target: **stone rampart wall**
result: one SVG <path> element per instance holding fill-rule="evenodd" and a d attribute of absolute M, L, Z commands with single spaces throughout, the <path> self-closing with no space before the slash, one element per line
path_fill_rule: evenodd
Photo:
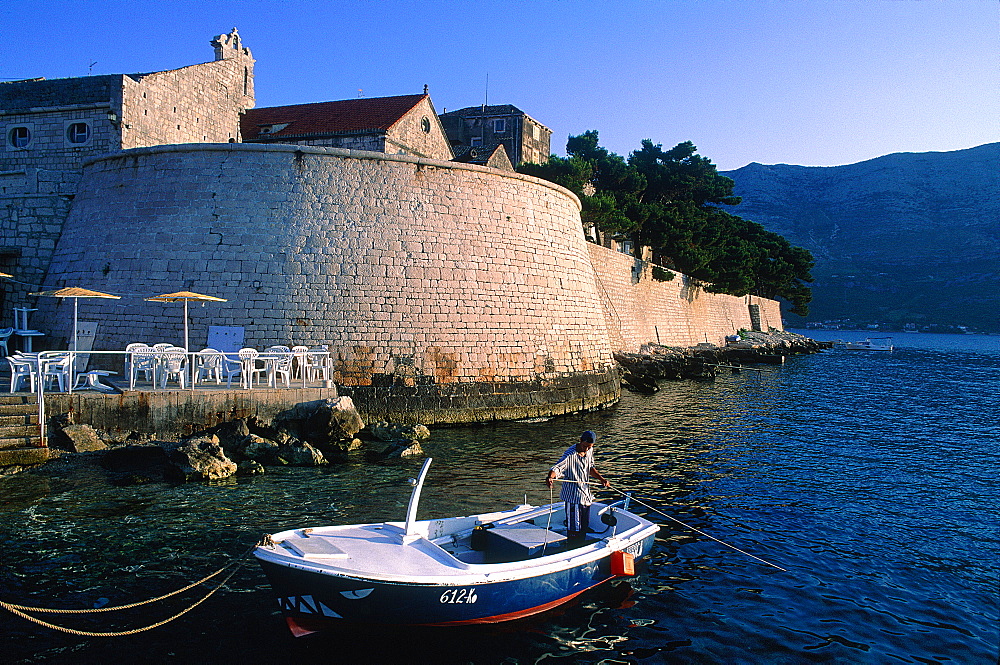
<path fill-rule="evenodd" d="M 0 197 L 0 271 L 15 275 L 14 280 L 0 279 L 0 328 L 14 326 L 13 307 L 31 306 L 35 299 L 27 295 L 38 290 L 44 279 L 61 232 L 63 222 L 70 208 L 71 197 L 53 195 L 49 196 Z M 12 338 L 9 345 L 10 352 L 20 347 L 20 339 Z M 29 319 L 29 325 L 35 326 L 36 321 L 33 317 Z"/>
<path fill-rule="evenodd" d="M 184 289 L 226 298 L 228 302 L 191 307 L 191 347 L 205 345 L 208 325 L 244 326 L 247 346 L 328 344 L 336 360 L 335 380 L 344 386 L 418 386 L 467 383 L 500 384 L 549 381 L 590 373 L 603 377 L 614 366 L 593 270 L 579 220 L 579 201 L 565 189 L 530 177 L 480 167 L 408 157 L 303 146 L 227 144 L 165 146 L 133 150 L 89 161 L 51 266 L 49 285 L 80 285 L 122 295 L 122 301 L 80 301 L 80 320 L 99 321 L 97 348 L 120 349 L 130 342 L 181 342 L 182 305 L 144 302 L 143 297 Z M 68 318 L 51 303 L 39 303 L 38 326 L 69 335 Z"/>
<path fill-rule="evenodd" d="M 740 329 L 752 329 L 749 304 L 758 304 L 761 314 L 761 326 L 765 331 L 770 327 L 782 329 L 779 305 L 776 301 L 752 296 L 738 297 L 706 292 L 687 276 L 677 273 L 672 281 L 659 282 L 652 279 L 651 264 L 609 248 L 589 243 L 589 251 L 597 278 L 598 291 L 602 300 L 608 332 L 616 351 L 636 352 L 641 344 L 652 342 L 670 346 L 688 347 L 706 342 L 724 346 L 726 335 L 732 335 Z"/>

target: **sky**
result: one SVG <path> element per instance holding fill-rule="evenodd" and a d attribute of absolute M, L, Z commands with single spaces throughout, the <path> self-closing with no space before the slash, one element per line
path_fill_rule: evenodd
<path fill-rule="evenodd" d="M 344 99 L 421 93 L 426 83 L 437 112 L 482 104 L 512 104 L 553 130 L 552 152 L 563 155 L 567 136 L 597 129 L 603 146 L 625 157 L 647 138 L 668 148 L 688 139 L 723 171 L 753 163 L 828 166 L 853 163 L 896 152 L 950 151 L 1000 141 L 1000 0 L 297 0 L 293 1 L 217 0 L 0 0 L 0 80 L 161 71 L 214 59 L 210 39 L 235 27 L 254 56 L 257 107 Z"/>

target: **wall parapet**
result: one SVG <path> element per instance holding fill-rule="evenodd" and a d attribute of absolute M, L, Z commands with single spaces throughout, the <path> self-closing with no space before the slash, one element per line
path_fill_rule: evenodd
<path fill-rule="evenodd" d="M 293 144 L 221 143 L 185 143 L 133 148 L 90 158 L 83 163 L 84 168 L 100 162 L 160 153 L 227 152 L 295 153 L 331 156 L 362 160 L 408 163 L 420 166 L 478 172 L 515 180 L 519 180 L 546 187 L 570 198 L 575 203 L 578 213 L 582 208 L 582 204 L 574 192 L 553 182 L 524 174 L 472 164 L 447 161 L 407 155 L 395 155 L 378 152 L 351 149 Z"/>

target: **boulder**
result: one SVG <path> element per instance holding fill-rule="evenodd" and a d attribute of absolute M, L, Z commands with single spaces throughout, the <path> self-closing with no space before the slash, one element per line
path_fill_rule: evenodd
<path fill-rule="evenodd" d="M 244 441 L 243 446 L 240 450 L 241 455 L 248 459 L 265 465 L 277 463 L 279 444 L 254 434 L 248 434 Z"/>
<path fill-rule="evenodd" d="M 95 451 L 107 449 L 107 445 L 102 441 L 95 429 L 85 424 L 69 424 L 57 431 L 55 444 L 59 447 L 78 453 Z"/>
<path fill-rule="evenodd" d="M 213 435 L 186 441 L 174 448 L 168 454 L 172 467 L 173 475 L 181 477 L 185 480 L 217 480 L 231 476 L 237 471 L 237 465 L 226 456 L 217 436 Z"/>
<path fill-rule="evenodd" d="M 309 444 L 293 440 L 278 447 L 277 456 L 279 463 L 284 463 L 293 466 L 316 466 L 328 464 L 322 452 Z"/>
<path fill-rule="evenodd" d="M 365 426 L 350 397 L 340 397 L 320 401 L 316 408 L 303 424 L 301 431 L 301 437 L 307 441 L 321 443 L 352 439 Z"/>
<path fill-rule="evenodd" d="M 264 467 L 258 462 L 254 460 L 244 460 L 237 465 L 236 475 L 241 476 L 257 475 L 265 473 Z"/>
<path fill-rule="evenodd" d="M 251 433 L 246 420 L 242 418 L 224 423 L 213 430 L 218 437 L 221 444 L 228 457 L 235 460 L 241 456 L 241 450 L 245 446 L 247 438 Z"/>

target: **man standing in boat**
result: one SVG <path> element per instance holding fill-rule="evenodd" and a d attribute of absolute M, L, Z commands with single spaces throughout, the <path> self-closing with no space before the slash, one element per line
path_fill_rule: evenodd
<path fill-rule="evenodd" d="M 589 478 L 596 478 L 606 489 L 611 484 L 599 473 L 594 464 L 593 451 L 596 435 L 592 430 L 582 432 L 580 442 L 568 448 L 557 463 L 551 468 L 546 479 L 547 486 L 551 488 L 555 479 L 563 478 L 560 499 L 564 501 L 567 523 L 567 539 L 585 539 L 589 526 L 589 507 L 593 502 L 593 496 L 589 483 Z"/>

